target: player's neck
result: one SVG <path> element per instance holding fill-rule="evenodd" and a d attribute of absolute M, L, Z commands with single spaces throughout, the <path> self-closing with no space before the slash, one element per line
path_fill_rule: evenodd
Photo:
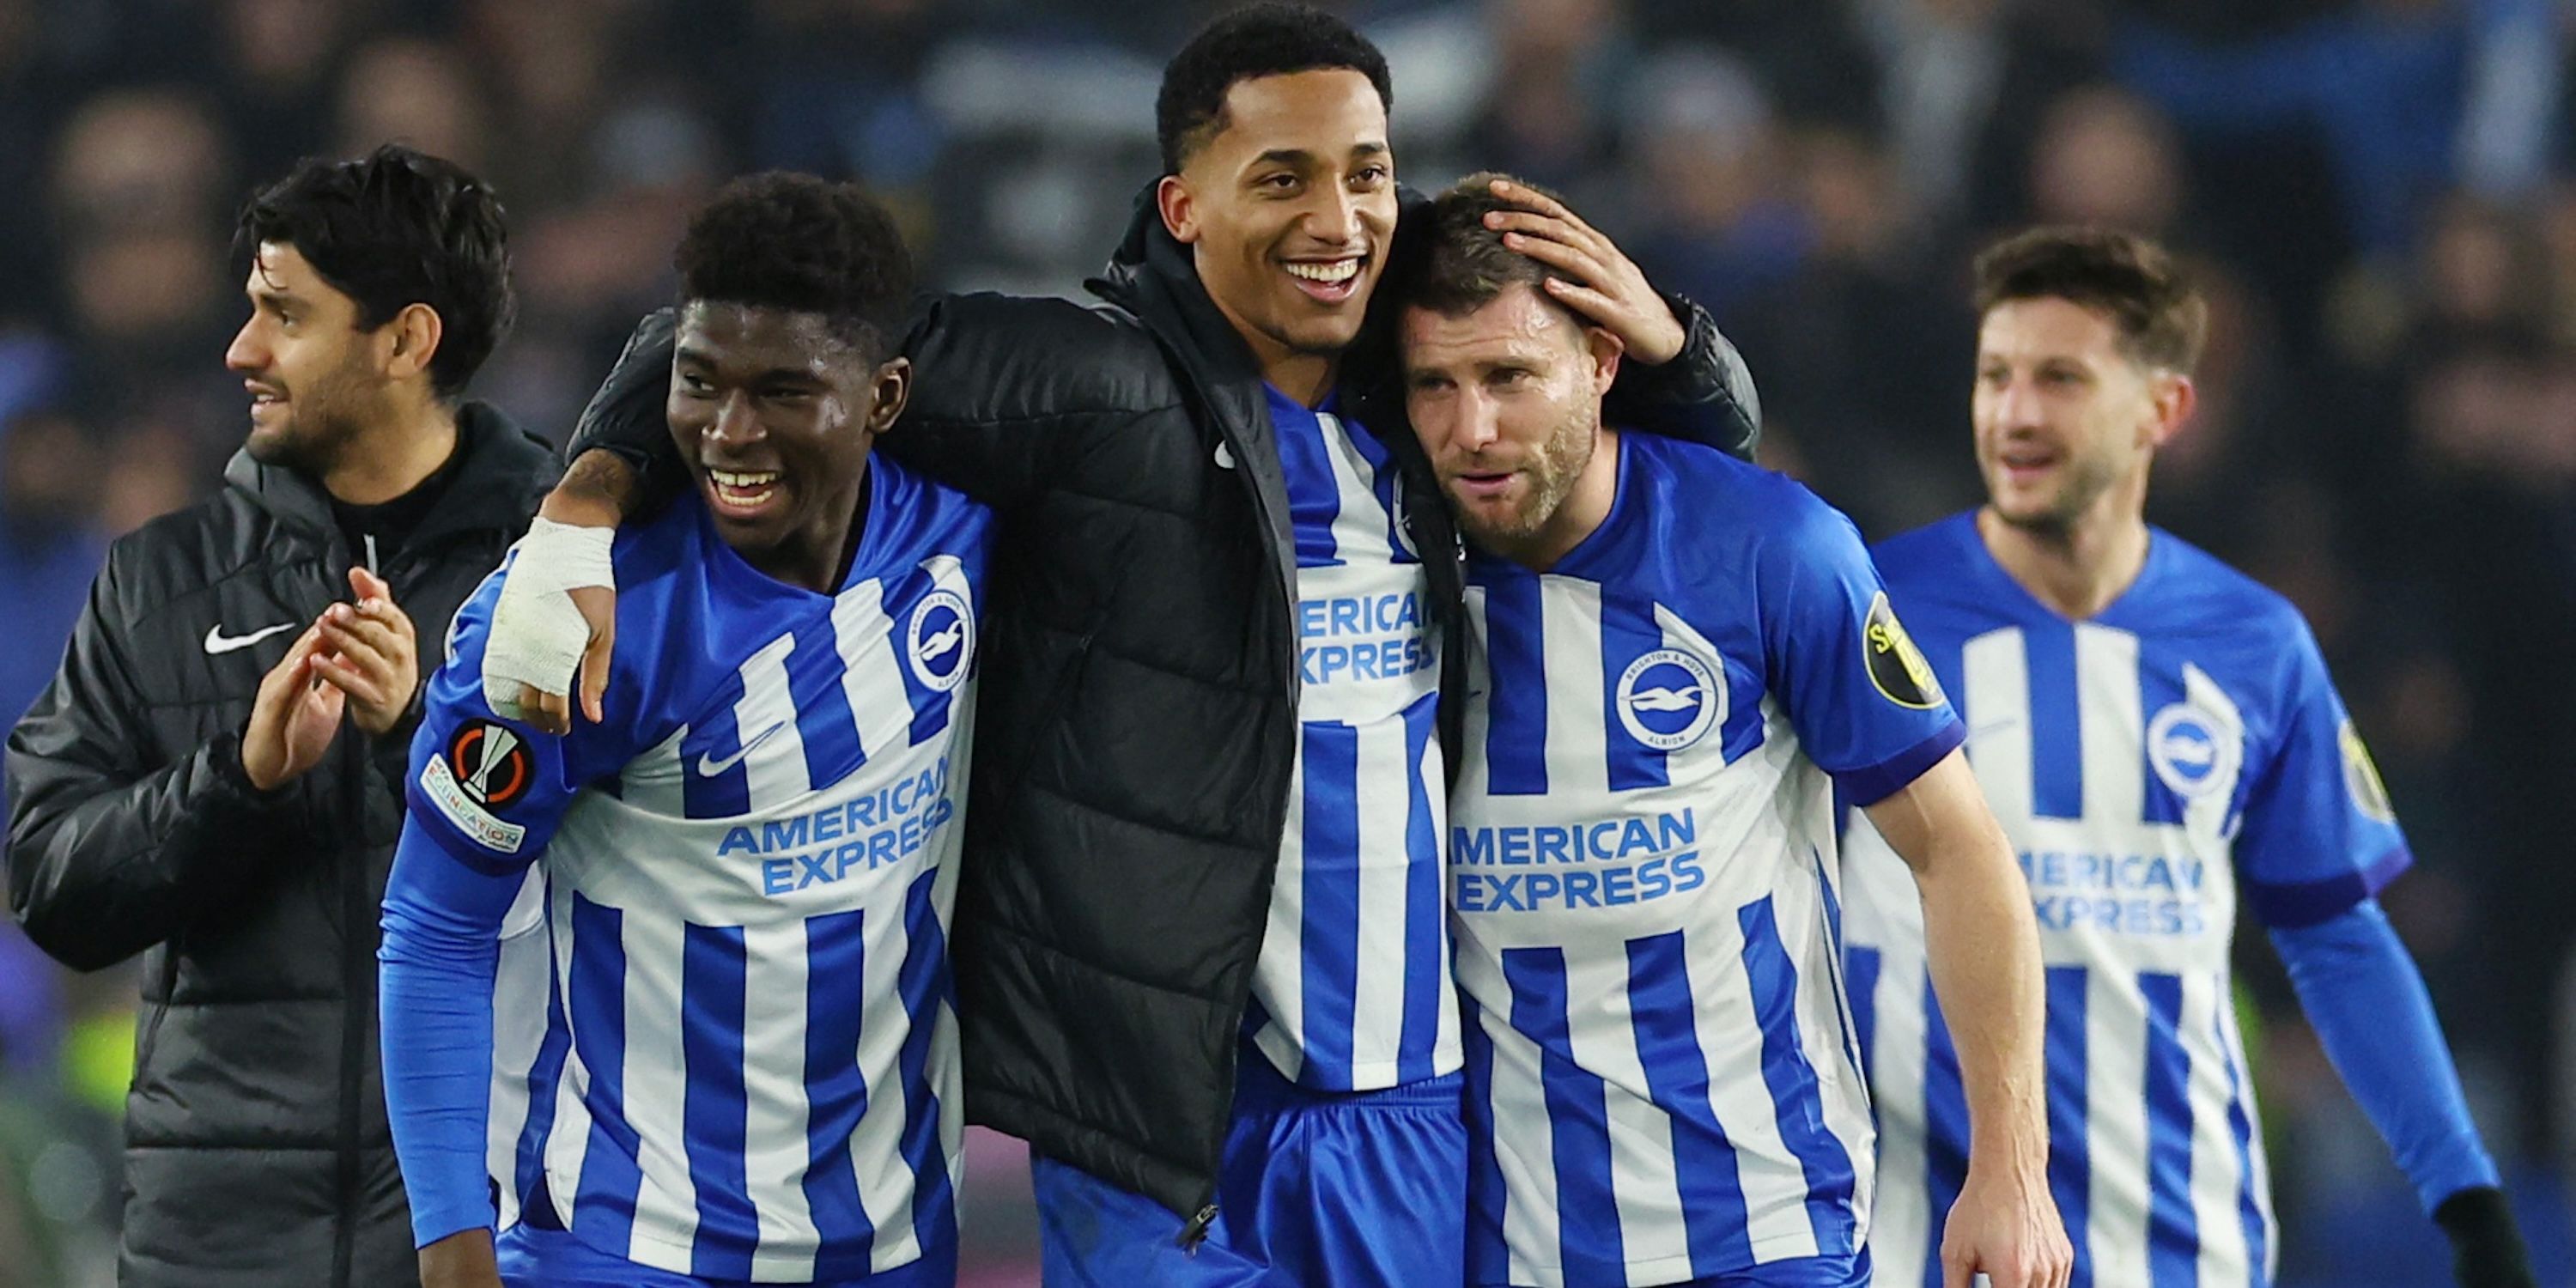
<path fill-rule="evenodd" d="M 2020 525 L 2007 522 L 1989 506 L 1979 510 L 1975 521 L 1984 546 L 2009 576 L 2042 604 L 2072 621 L 2095 617 L 2128 590 L 2143 569 L 2150 539 L 2142 514 L 2134 510 L 2091 515 L 2065 527 Z"/>
<path fill-rule="evenodd" d="M 408 494 L 446 464 L 458 446 L 455 408 L 439 400 L 398 403 L 399 411 L 364 428 L 365 441 L 353 443 L 325 468 L 320 482 L 329 495 L 343 504 L 362 506 L 382 504 Z"/>

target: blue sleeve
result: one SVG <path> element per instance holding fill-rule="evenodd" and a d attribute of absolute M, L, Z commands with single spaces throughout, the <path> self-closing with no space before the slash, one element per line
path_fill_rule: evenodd
<path fill-rule="evenodd" d="M 2375 766 L 2332 684 L 2312 635 L 2299 623 L 2285 661 L 2289 671 L 2276 688 L 2284 695 L 2279 728 L 2269 758 L 2248 790 L 2234 859 L 2250 908 L 2267 927 L 2290 928 L 2326 920 L 2371 897 L 2411 864 L 2411 855 Z"/>
<path fill-rule="evenodd" d="M 1841 794 L 1854 808 L 1872 805 L 1906 786 L 1962 743 L 1964 732 L 1928 662 L 1900 624 L 1858 533 L 1843 516 L 1799 488 L 1795 506 L 1776 517 L 1763 542 L 1758 566 L 1766 648 L 1766 687 L 1782 704 L 1807 756 L 1833 777 Z"/>
<path fill-rule="evenodd" d="M 496 716 L 486 704 L 481 685 L 483 650 L 502 577 L 497 573 L 476 590 L 454 617 L 445 646 L 446 659 L 425 685 L 420 725 L 414 736 L 406 781 L 407 825 L 422 828 L 457 860 L 494 872 L 522 869 L 545 845 L 571 798 L 590 780 L 623 766 L 623 730 L 576 720 L 573 734 L 557 737 Z M 611 689 L 612 724 L 636 706 L 630 685 Z"/>
<path fill-rule="evenodd" d="M 448 852 L 431 830 L 407 823 L 390 874 L 382 920 L 379 989 L 384 1094 L 394 1143 L 408 1196 L 417 1247 L 467 1229 L 490 1228 L 496 1219 L 487 1181 L 486 1146 L 493 1040 L 492 997 L 501 924 L 522 883 L 519 875 L 489 872 Z"/>
<path fill-rule="evenodd" d="M 2467 1109 L 2458 1076 L 2419 973 L 2375 900 L 2365 899 L 2326 919 L 2294 928 L 2275 927 L 2269 933 L 2286 966 L 2309 1021 L 2350 1092 L 2389 1145 L 2427 1213 L 2466 1187 L 2499 1185 L 2497 1169 L 2483 1147 Z"/>

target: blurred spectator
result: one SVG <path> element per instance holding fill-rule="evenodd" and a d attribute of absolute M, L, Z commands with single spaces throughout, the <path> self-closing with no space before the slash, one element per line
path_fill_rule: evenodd
<path fill-rule="evenodd" d="M 1757 293 L 1791 278 L 1808 249 L 1812 232 L 1779 181 L 1784 171 L 1783 145 L 1766 90 L 1743 60 L 1714 48 L 1682 46 L 1659 53 L 1636 70 L 1629 119 L 1635 165 L 1629 199 L 1632 254 L 1666 288 L 1693 296 L 1727 324 Z"/>

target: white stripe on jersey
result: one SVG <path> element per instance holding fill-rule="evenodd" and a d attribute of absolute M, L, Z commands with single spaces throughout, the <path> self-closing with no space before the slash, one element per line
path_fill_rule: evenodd
<path fill-rule="evenodd" d="M 1540 605 L 1547 674 L 1595 677 L 1603 672 L 1601 628 L 1602 593 L 1597 583 L 1569 578 L 1551 578 L 1544 581 Z M 1591 704 L 1577 704 L 1571 711 L 1557 711 L 1558 686 L 1550 684 L 1544 759 L 1550 793 L 1607 791 L 1607 731 L 1609 722 L 1598 686 L 1593 689 Z M 1704 737 L 1690 749 L 1715 751 L 1720 738 Z M 1680 622 L 1674 619 L 1659 622 L 1669 635 Z M 1708 647 L 1690 631 L 1696 646 Z M 1717 656 L 1713 647 L 1701 656 Z"/>
<path fill-rule="evenodd" d="M 2097 1288 L 2149 1284 L 2149 1123 L 2146 1094 L 2147 1045 L 2141 1033 L 2120 1021 L 2127 1016 L 2142 1024 L 2146 1008 L 2134 978 L 2088 969 L 2086 980 L 2086 1143 L 2091 1175 L 2085 1223 Z"/>
<path fill-rule="evenodd" d="M 814 1277 L 814 1248 L 822 1237 L 812 1217 L 802 1183 L 811 1157 L 808 1136 L 810 1107 L 805 1088 L 809 947 L 807 922 L 778 922 L 744 927 L 745 975 L 743 1062 L 746 1119 L 743 1157 L 746 1187 L 758 1224 L 761 1250 L 752 1257 L 755 1278 L 792 1281 Z"/>
<path fill-rule="evenodd" d="M 687 1063 L 682 1038 L 687 1023 L 681 977 L 684 944 L 682 924 L 676 917 L 639 907 L 625 909 L 618 921 L 626 974 L 623 989 L 625 1056 L 621 1072 L 626 1124 L 638 1137 L 640 1178 L 628 1257 L 638 1263 L 678 1273 L 689 1272 L 698 1217 L 680 1107 L 687 1103 Z"/>
<path fill-rule="evenodd" d="M 2138 675 L 2138 640 L 2134 634 L 2080 622 L 2074 628 L 2082 761 L 2083 817 L 2088 820 L 2144 819 L 2146 768 L 2138 754 L 2146 733 Z"/>
<path fill-rule="evenodd" d="M 2007 627 L 1969 639 L 1963 648 L 1963 716 L 1968 724 L 1967 745 L 1973 771 L 1988 802 L 1999 819 L 2028 819 L 2032 812 L 2032 728 L 2028 700 L 2027 664 L 2020 629 Z"/>
<path fill-rule="evenodd" d="M 494 1180 L 498 1197 L 496 1229 L 505 1230 L 517 1222 L 523 1196 L 516 1180 L 518 1145 L 533 1106 L 529 1078 L 548 1028 L 547 911 L 543 873 L 532 869 L 503 920 L 497 954 L 493 1000 L 494 1029 L 493 1076 L 486 1143 L 487 1175 Z"/>

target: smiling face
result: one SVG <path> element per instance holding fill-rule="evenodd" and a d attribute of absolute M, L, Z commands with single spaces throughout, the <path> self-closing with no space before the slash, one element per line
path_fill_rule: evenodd
<path fill-rule="evenodd" d="M 1482 307 L 1457 317 L 1418 307 L 1405 309 L 1400 329 L 1408 414 L 1467 535 L 1495 552 L 1541 566 L 1568 551 L 1605 518 L 1615 489 L 1615 457 L 1595 450 L 1604 439 L 1599 403 L 1615 375 L 1620 347 L 1605 331 L 1581 326 L 1560 307 L 1542 299 L 1526 284 L 1514 283 Z"/>
<path fill-rule="evenodd" d="M 839 574 L 874 438 L 889 429 L 906 399 L 910 366 L 899 356 L 879 365 L 821 314 L 699 300 L 686 303 L 679 313 L 667 416 L 673 439 L 725 541 L 758 569 L 790 583 L 828 591 Z"/>
<path fill-rule="evenodd" d="M 253 311 L 226 350 L 226 367 L 242 376 L 250 402 L 250 431 L 245 446 L 254 460 L 323 478 L 361 435 L 363 427 L 387 415 L 386 329 L 360 330 L 358 303 L 329 284 L 291 244 L 259 243 L 244 284 Z"/>
<path fill-rule="evenodd" d="M 1384 105 L 1366 74 L 1336 68 L 1258 77 L 1237 82 L 1227 91 L 1221 128 L 1189 155 L 1179 174 L 1165 178 L 1157 195 L 1168 230 L 1193 250 L 1198 274 L 1210 295 L 1268 368 L 1287 360 L 1337 356 L 1356 337 L 1396 220 L 1397 200 Z"/>
<path fill-rule="evenodd" d="M 2059 297 L 2044 296 L 2001 301 L 1988 310 L 1980 327 L 1977 377 L 1972 407 L 1977 459 L 1996 515 L 2014 526 L 2063 533 L 2108 510 L 2143 511 L 2146 473 L 2154 451 L 2179 424 L 2189 405 L 2189 382 L 2180 375 L 2147 367 L 2126 351 L 2118 325 L 2109 314 Z"/>

